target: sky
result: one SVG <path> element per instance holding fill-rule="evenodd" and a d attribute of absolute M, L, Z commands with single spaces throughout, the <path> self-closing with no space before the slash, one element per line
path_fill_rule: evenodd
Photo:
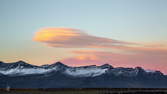
<path fill-rule="evenodd" d="M 31 64 L 38 65 L 51 64 L 57 61 L 61 61 L 66 64 L 74 66 L 93 65 L 100 65 L 108 63 L 116 67 L 135 67 L 140 66 L 146 69 L 157 70 L 167 73 L 167 5 L 167 0 L 0 0 L 0 61 L 9 62 L 14 62 L 19 60 L 23 60 Z"/>

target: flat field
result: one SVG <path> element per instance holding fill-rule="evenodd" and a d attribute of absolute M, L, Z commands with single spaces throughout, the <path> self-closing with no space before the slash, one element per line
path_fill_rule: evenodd
<path fill-rule="evenodd" d="M 12 89 L 8 90 L 4 89 L 0 89 L 0 94 L 167 94 L 167 89 L 163 88 L 164 89 L 156 88 L 90 88 L 92 89 L 88 88 L 90 89 L 83 88 L 85 89 L 80 88 L 82 89 L 71 89 L 73 88 L 67 89 L 68 88 L 64 89 Z"/>

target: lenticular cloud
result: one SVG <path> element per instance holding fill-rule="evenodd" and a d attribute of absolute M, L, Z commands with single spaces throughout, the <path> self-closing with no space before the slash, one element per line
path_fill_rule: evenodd
<path fill-rule="evenodd" d="M 107 38 L 99 37 L 91 35 L 88 34 L 82 31 L 77 29 L 67 28 L 44 28 L 46 29 L 42 29 L 37 32 L 36 33 L 34 37 L 34 39 L 35 41 L 44 43 L 48 45 L 48 46 L 57 47 L 74 48 L 93 48 L 110 47 L 108 48 L 112 47 L 123 46 L 129 44 L 129 43 L 124 42 L 111 39 Z"/>

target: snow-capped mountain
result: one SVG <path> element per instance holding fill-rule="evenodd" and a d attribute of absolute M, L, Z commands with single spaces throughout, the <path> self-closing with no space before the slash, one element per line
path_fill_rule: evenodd
<path fill-rule="evenodd" d="M 149 87 L 163 87 L 167 88 L 167 76 L 162 73 L 159 71 L 154 71 L 146 70 L 140 67 L 132 68 L 117 67 L 115 68 L 109 64 L 105 64 L 100 66 L 93 65 L 87 66 L 74 67 L 68 66 L 60 62 L 58 62 L 48 65 L 37 66 L 29 64 L 23 61 L 17 61 L 19 62 L 9 63 L 0 62 L 0 88 L 4 88 L 6 85 L 6 83 L 10 85 L 14 88 L 85 88 L 116 87 L 124 87 L 128 88 L 133 87 L 138 88 Z"/>
<path fill-rule="evenodd" d="M 21 68 L 34 68 L 39 66 L 32 65 L 27 63 L 23 61 L 17 61 L 19 62 L 8 63 L 0 62 L 0 68 L 4 70 L 13 69 L 18 67 Z"/>
<path fill-rule="evenodd" d="M 19 62 L 10 63 L 6 63 L 0 62 L 0 73 L 4 75 L 16 76 L 20 75 L 35 74 L 41 74 L 51 71 L 51 69 L 45 69 L 39 66 L 32 65 L 27 63 L 23 61 L 17 61 Z"/>
<path fill-rule="evenodd" d="M 98 76 L 105 73 L 110 67 L 109 65 L 107 66 L 108 65 L 103 65 L 99 67 L 94 65 L 95 66 L 91 66 L 75 67 L 70 67 L 60 62 L 57 62 L 53 64 L 48 65 L 36 66 L 28 64 L 22 61 L 17 61 L 19 62 L 9 63 L 2 63 L 1 61 L 0 68 L 0 73 L 5 75 L 16 76 L 32 74 L 43 74 L 54 71 L 58 71 L 71 76 L 86 77 L 93 76 L 91 77 Z"/>
<path fill-rule="evenodd" d="M 62 73 L 70 76 L 79 77 L 92 77 L 99 76 L 105 74 L 114 74 L 116 76 L 121 76 L 119 75 L 126 76 L 137 76 L 137 75 L 140 69 L 144 73 L 156 73 L 156 71 L 151 71 L 145 70 L 139 67 L 133 68 L 122 68 L 124 67 L 112 68 L 114 67 L 108 64 L 106 64 L 99 66 L 93 65 L 87 66 L 75 67 L 71 67 L 64 64 L 60 62 L 58 62 L 48 65 L 37 66 L 29 64 L 23 61 L 17 61 L 19 62 L 10 63 L 6 63 L 0 62 L 0 73 L 4 75 L 16 76 L 32 74 L 43 74 L 55 71 L 58 71 Z"/>

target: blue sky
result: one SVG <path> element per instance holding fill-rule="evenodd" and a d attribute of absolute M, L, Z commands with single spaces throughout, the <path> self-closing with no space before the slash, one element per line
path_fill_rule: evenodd
<path fill-rule="evenodd" d="M 19 38 L 27 40 L 32 38 L 34 32 L 40 28 L 49 27 L 69 27 L 76 28 L 87 31 L 88 33 L 96 35 L 123 40 L 133 41 L 150 41 L 155 40 L 159 41 L 166 40 L 167 30 L 166 28 L 167 24 L 167 5 L 166 7 L 167 1 L 165 0 L 108 0 L 104 1 L 90 0 L 68 0 L 70 1 L 64 0 L 24 0 L 0 0 L 1 4 L 0 9 L 2 15 L 0 16 L 1 22 L 1 35 L 6 35 L 12 37 L 10 38 L 21 40 L 17 38 Z"/>
<path fill-rule="evenodd" d="M 42 28 L 55 27 L 61 27 L 74 28 L 82 30 L 87 33 L 91 35 L 101 37 L 110 38 L 123 41 L 150 44 L 154 43 L 165 44 L 166 46 L 167 38 L 167 0 L 0 0 L 0 13 L 1 11 L 0 20 L 0 43 L 1 47 L 0 52 L 0 60 L 5 61 L 15 61 L 21 59 L 28 61 L 34 64 L 39 64 L 50 63 L 57 60 L 71 56 L 71 54 L 64 54 L 71 50 L 62 48 L 55 48 L 49 47 L 37 42 L 33 41 L 32 39 L 37 31 Z"/>

